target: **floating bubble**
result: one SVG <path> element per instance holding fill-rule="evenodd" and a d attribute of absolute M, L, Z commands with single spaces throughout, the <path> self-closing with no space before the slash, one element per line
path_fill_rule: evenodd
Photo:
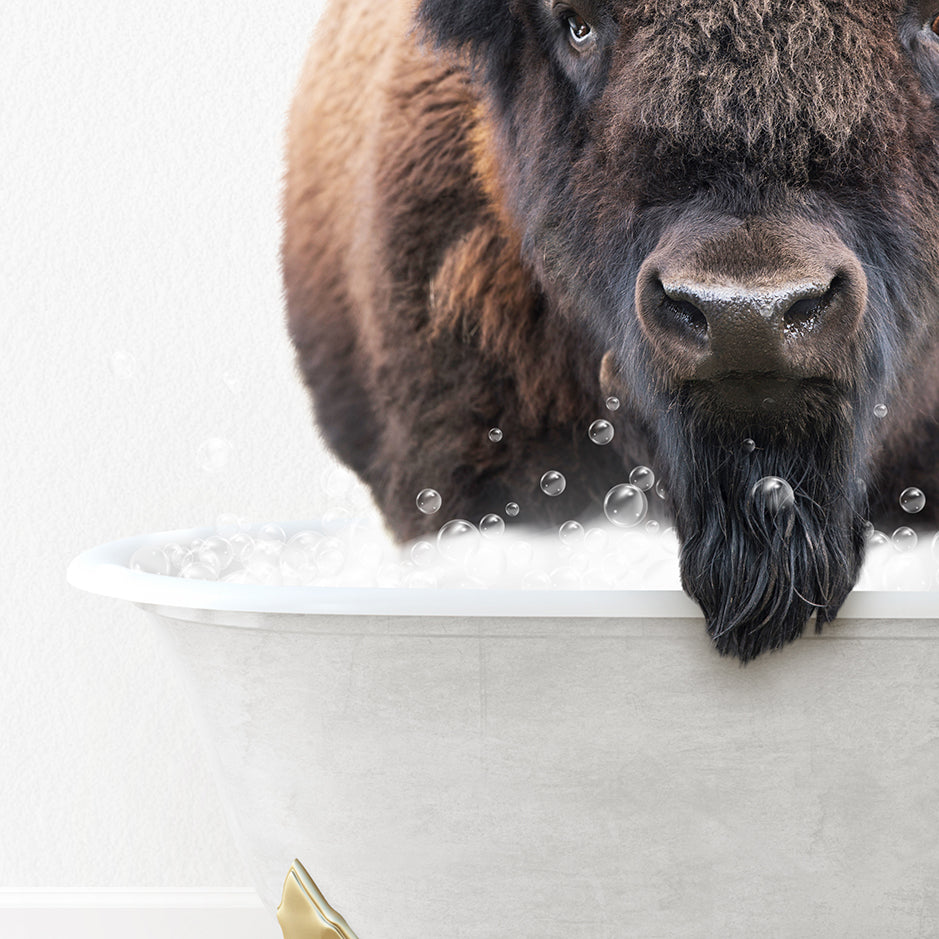
<path fill-rule="evenodd" d="M 582 587 L 583 583 L 582 573 L 572 566 L 565 565 L 554 569 L 550 572 L 550 582 L 552 586 L 562 589 L 578 589 Z"/>
<path fill-rule="evenodd" d="M 901 552 L 908 552 L 912 551 L 916 548 L 918 541 L 918 537 L 916 533 L 913 529 L 906 526 L 903 526 L 896 529 L 891 536 L 891 542 L 896 549 Z"/>
<path fill-rule="evenodd" d="M 780 477 L 772 476 L 766 476 L 757 481 L 752 488 L 750 493 L 751 499 L 759 509 L 770 512 L 775 515 L 790 510 L 794 505 L 794 492 L 788 482 Z"/>
<path fill-rule="evenodd" d="M 196 561 L 192 561 L 180 569 L 179 576 L 187 579 L 210 580 L 214 581 L 218 579 L 218 571 L 210 565 Z"/>
<path fill-rule="evenodd" d="M 441 507 L 442 503 L 442 499 L 439 492 L 431 488 L 427 488 L 420 491 L 416 498 L 416 503 L 417 507 L 423 514 L 430 515 L 436 513 Z"/>
<path fill-rule="evenodd" d="M 621 403 L 619 398 L 611 395 L 607 397 L 605 403 L 608 410 L 614 411 L 620 408 Z"/>
<path fill-rule="evenodd" d="M 508 516 L 513 517 L 517 517 L 520 511 L 520 508 L 518 504 L 514 502 L 508 502 L 505 507 L 505 512 Z"/>
<path fill-rule="evenodd" d="M 429 571 L 425 570 L 416 570 L 407 574 L 404 579 L 404 586 L 410 589 L 435 589 L 438 585 L 438 581 L 436 575 Z"/>
<path fill-rule="evenodd" d="M 220 437 L 210 437 L 199 446 L 197 454 L 198 463 L 203 471 L 209 474 L 217 474 L 222 472 L 228 467 L 232 448 L 230 441 Z"/>
<path fill-rule="evenodd" d="M 498 514 L 490 513 L 482 517 L 479 524 L 479 532 L 486 537 L 497 537 L 505 532 L 505 522 Z"/>
<path fill-rule="evenodd" d="M 155 574 L 166 575 L 170 574 L 173 566 L 165 551 L 161 547 L 147 546 L 139 549 L 131 556 L 129 566 L 132 570 Z"/>
<path fill-rule="evenodd" d="M 887 414 L 888 410 L 886 405 L 882 403 L 874 405 L 873 412 L 876 417 L 880 419 L 884 418 Z"/>
<path fill-rule="evenodd" d="M 540 486 L 543 492 L 549 496 L 555 497 L 561 494 L 566 487 L 566 480 L 562 473 L 555 470 L 549 470 L 542 475 L 540 482 Z"/>
<path fill-rule="evenodd" d="M 433 564 L 436 554 L 436 550 L 430 542 L 422 540 L 416 542 L 411 546 L 410 553 L 410 557 L 413 563 L 419 568 L 428 567 Z"/>
<path fill-rule="evenodd" d="M 575 520 L 567 520 L 559 528 L 559 537 L 562 544 L 572 547 L 576 547 L 584 542 L 585 535 L 585 531 L 581 523 Z"/>
<path fill-rule="evenodd" d="M 592 528 L 585 532 L 584 546 L 589 553 L 594 554 L 598 554 L 605 550 L 609 542 L 609 536 L 606 530 L 599 528 Z"/>
<path fill-rule="evenodd" d="M 234 551 L 228 539 L 215 535 L 207 538 L 197 550 L 195 554 L 199 561 L 217 566 L 217 572 L 220 573 L 228 567 L 234 558 Z"/>
<path fill-rule="evenodd" d="M 869 532 L 866 533 L 866 542 L 869 547 L 874 548 L 888 544 L 891 541 L 885 533 L 872 528 Z"/>
<path fill-rule="evenodd" d="M 667 499 L 667 493 L 663 481 L 657 481 L 654 488 L 655 493 L 660 499 L 665 500 Z"/>
<path fill-rule="evenodd" d="M 248 532 L 241 531 L 229 537 L 228 541 L 231 546 L 236 558 L 242 562 L 249 556 L 255 545 L 255 540 Z"/>
<path fill-rule="evenodd" d="M 488 439 L 492 442 L 496 443 L 501 441 L 503 438 L 503 433 L 501 429 L 497 427 L 494 427 L 489 430 L 488 435 Z"/>
<path fill-rule="evenodd" d="M 640 465 L 632 469 L 629 475 L 629 482 L 644 492 L 649 490 L 655 485 L 655 475 L 652 469 L 646 466 Z"/>
<path fill-rule="evenodd" d="M 762 402 L 762 406 L 765 410 L 769 410 L 775 407 L 776 403 L 775 399 L 771 397 L 765 397 Z"/>
<path fill-rule="evenodd" d="M 345 568 L 346 558 L 343 544 L 338 538 L 330 536 L 319 541 L 314 550 L 314 558 L 319 574 L 325 577 L 333 577 Z"/>
<path fill-rule="evenodd" d="M 618 527 L 630 528 L 639 524 L 645 516 L 647 511 L 647 500 L 644 492 L 634 484 L 623 483 L 611 488 L 606 495 L 604 501 L 604 512 L 609 521 Z"/>
<path fill-rule="evenodd" d="M 660 527 L 660 523 L 656 520 L 653 519 L 646 522 L 645 529 L 649 534 L 656 535 L 659 533 Z"/>
<path fill-rule="evenodd" d="M 913 514 L 920 512 L 924 507 L 926 502 L 926 498 L 923 492 L 917 488 L 913 487 L 909 487 L 904 489 L 900 496 L 899 501 L 901 508 L 908 513 Z"/>
<path fill-rule="evenodd" d="M 273 523 L 262 525 L 258 530 L 256 538 L 259 541 L 268 541 L 286 543 L 286 533 L 282 527 Z"/>
<path fill-rule="evenodd" d="M 529 590 L 535 590 L 550 589 L 552 586 L 551 578 L 547 572 L 542 570 L 534 569 L 527 572 L 523 575 L 521 583 L 522 589 Z"/>
<path fill-rule="evenodd" d="M 507 560 L 505 551 L 500 544 L 490 541 L 479 546 L 479 550 L 471 552 L 465 559 L 465 570 L 468 575 L 487 586 L 492 586 L 500 579 L 507 569 Z"/>
<path fill-rule="evenodd" d="M 750 438 L 745 438 L 741 445 L 741 449 L 748 454 L 754 452 L 756 445 L 754 440 Z"/>
<path fill-rule="evenodd" d="M 610 422 L 603 419 L 599 419 L 592 422 L 588 429 L 588 435 L 591 441 L 598 445 L 606 445 L 614 438 L 614 430 L 613 426 Z"/>
<path fill-rule="evenodd" d="M 474 552 L 478 549 L 480 538 L 478 530 L 472 523 L 464 519 L 452 519 L 444 524 L 439 531 L 437 537 L 437 547 L 440 554 L 448 560 L 461 563 Z"/>

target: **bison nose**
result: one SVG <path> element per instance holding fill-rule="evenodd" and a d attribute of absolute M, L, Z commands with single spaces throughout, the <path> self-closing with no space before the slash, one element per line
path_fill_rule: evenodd
<path fill-rule="evenodd" d="M 866 300 L 866 282 L 858 258 L 841 244 L 820 249 L 781 253 L 779 258 L 752 259 L 741 267 L 739 249 L 723 264 L 703 262 L 697 254 L 668 246 L 651 254 L 641 268 L 636 290 L 636 308 L 641 326 L 667 376 L 678 381 L 704 381 L 761 375 L 778 379 L 842 379 L 849 375 L 851 354 Z"/>

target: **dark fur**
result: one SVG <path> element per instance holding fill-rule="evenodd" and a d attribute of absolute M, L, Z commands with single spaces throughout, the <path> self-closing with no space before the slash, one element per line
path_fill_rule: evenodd
<path fill-rule="evenodd" d="M 832 618 L 857 577 L 865 517 L 887 530 L 912 522 L 896 505 L 900 490 L 917 484 L 928 498 L 917 525 L 939 523 L 939 42 L 921 27 L 939 0 L 587 0 L 577 5 L 601 39 L 590 56 L 573 56 L 561 22 L 545 0 L 422 0 L 416 17 L 407 0 L 377 6 L 354 0 L 327 11 L 291 115 L 285 203 L 284 267 L 291 333 L 321 427 L 333 449 L 367 482 L 395 535 L 408 539 L 440 524 L 415 510 L 414 496 L 427 485 L 442 492 L 445 516 L 476 519 L 513 499 L 524 506 L 519 521 L 547 524 L 597 511 L 604 493 L 637 463 L 651 463 L 666 480 L 682 549 L 683 586 L 700 602 L 719 649 L 745 659 L 794 639 L 814 611 L 819 626 Z M 767 219 L 784 231 L 819 225 L 856 257 L 866 277 L 866 306 L 824 380 L 804 383 L 787 406 L 769 414 L 724 413 L 707 383 L 677 381 L 674 364 L 651 348 L 636 315 L 635 290 L 640 267 L 666 232 L 708 225 L 712 218 Z M 797 493 L 786 522 L 745 511 L 747 494 L 761 474 L 787 477 Z M 613 445 L 596 448 L 584 433 L 610 389 L 624 397 Z M 566 473 L 569 488 L 558 500 L 541 497 L 537 479 L 549 467 Z M 749 435 L 760 447 L 743 459 L 738 443 Z M 505 433 L 501 445 L 490 444 L 485 431 L 497 424 Z M 749 250 L 772 257 L 776 249 L 753 241 Z M 890 410 L 882 421 L 871 412 L 882 401 Z"/>

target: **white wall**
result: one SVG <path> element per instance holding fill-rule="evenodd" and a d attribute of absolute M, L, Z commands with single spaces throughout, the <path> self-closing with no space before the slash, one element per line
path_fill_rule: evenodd
<path fill-rule="evenodd" d="M 282 138 L 286 112 L 320 0 L 283 0 L 276 4 L 190 0 L 53 3 L 48 0 L 16 0 L 4 8 L 0 45 L 0 519 L 0 888 L 247 888 L 248 874 L 234 852 L 177 678 L 168 671 L 143 614 L 131 606 L 77 592 L 63 580 L 68 561 L 86 547 L 129 534 L 206 524 L 228 510 L 259 520 L 312 518 L 330 497 L 361 509 L 368 499 L 333 471 L 315 434 L 284 330 L 277 255 Z M 207 474 L 197 460 L 200 443 L 216 435 L 231 442 L 230 464 L 223 473 Z"/>

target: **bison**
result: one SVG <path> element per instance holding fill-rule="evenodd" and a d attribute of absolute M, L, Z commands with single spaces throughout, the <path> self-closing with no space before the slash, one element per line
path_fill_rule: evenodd
<path fill-rule="evenodd" d="M 527 521 L 546 525 L 596 512 L 608 490 L 636 464 L 654 465 L 669 497 L 663 504 L 680 538 L 683 588 L 699 603 L 719 651 L 745 660 L 796 638 L 814 614 L 817 630 L 833 618 L 857 579 L 871 522 L 888 531 L 911 520 L 897 505 L 900 490 L 917 485 L 927 497 L 920 524 L 939 522 L 939 0 L 420 0 L 335 0 L 322 16 L 289 118 L 282 257 L 290 336 L 326 442 L 367 483 L 393 534 L 406 540 L 440 524 L 415 510 L 415 495 L 429 485 L 441 492 L 447 517 L 476 518 L 517 500 Z M 793 491 L 785 512 L 754 497 L 766 477 L 784 478 Z M 562 471 L 569 484 L 561 497 L 544 498 L 537 483 L 548 468 Z M 615 424 L 612 444 L 596 447 L 584 431 L 600 415 Z M 619 411 L 603 408 L 608 394 L 621 398 Z M 495 425 L 505 434 L 497 446 L 486 435 Z"/>

